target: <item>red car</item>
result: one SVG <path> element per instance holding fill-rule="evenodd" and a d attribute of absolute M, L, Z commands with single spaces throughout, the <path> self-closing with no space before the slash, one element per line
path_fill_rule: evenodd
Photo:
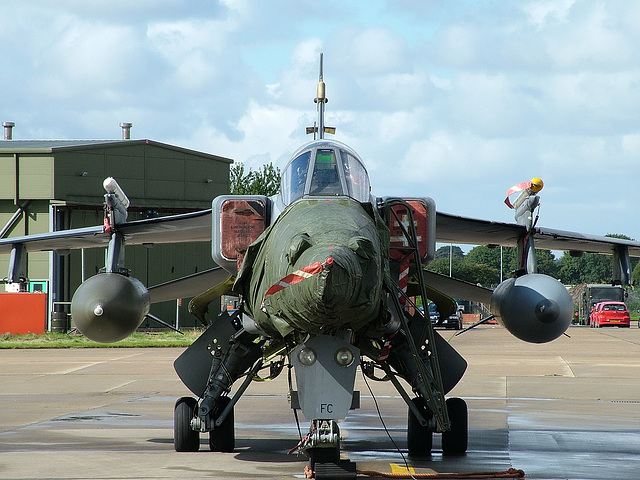
<path fill-rule="evenodd" d="M 590 316 L 590 324 L 592 328 L 598 328 L 606 326 L 611 326 L 630 327 L 630 315 L 626 305 L 622 302 L 600 302 L 595 305 L 593 311 Z"/>

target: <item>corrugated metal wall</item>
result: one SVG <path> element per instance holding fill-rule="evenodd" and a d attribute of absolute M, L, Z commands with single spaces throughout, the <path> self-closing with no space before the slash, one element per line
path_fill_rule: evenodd
<path fill-rule="evenodd" d="M 16 201 L 30 200 L 28 214 L 13 229 L 10 236 L 50 231 L 50 202 L 64 202 L 56 206 L 60 227 L 73 228 L 101 224 L 103 219 L 102 205 L 104 192 L 101 182 L 108 176 L 115 177 L 132 202 L 129 220 L 139 219 L 151 214 L 164 215 L 208 208 L 213 197 L 229 192 L 229 160 L 152 142 L 125 141 L 112 144 L 55 149 L 51 153 L 0 153 L 0 228 L 5 225 L 17 209 Z M 146 285 L 151 286 L 213 267 L 209 242 L 179 245 L 133 246 L 126 247 L 126 264 L 134 276 Z M 55 256 L 61 276 L 58 280 L 60 295 L 57 301 L 70 301 L 74 291 L 81 282 L 83 269 L 82 251 L 73 251 L 65 257 Z M 33 280 L 47 279 L 49 275 L 49 253 L 29 254 L 29 277 Z M 87 278 L 104 266 L 104 249 L 86 249 L 84 253 L 84 271 Z M 172 324 L 176 318 L 176 302 L 166 302 L 152 306 L 151 313 Z M 188 313 L 186 298 L 178 312 L 181 326 L 197 325 L 197 320 Z M 0 275 L 4 276 L 8 268 L 8 255 L 0 258 Z M 148 326 L 155 327 L 152 321 Z"/>

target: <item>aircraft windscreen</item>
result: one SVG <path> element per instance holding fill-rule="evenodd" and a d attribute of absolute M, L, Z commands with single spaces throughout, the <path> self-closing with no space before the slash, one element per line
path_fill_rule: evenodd
<path fill-rule="evenodd" d="M 284 204 L 288 205 L 299 198 L 303 195 L 307 177 L 307 173 L 311 151 L 306 151 L 294 159 L 288 166 L 282 174 L 281 188 Z"/>
<path fill-rule="evenodd" d="M 369 201 L 370 187 L 367 173 L 364 167 L 357 158 L 345 151 L 341 151 L 341 155 L 343 164 L 343 169 L 349 196 L 362 203 Z"/>
<path fill-rule="evenodd" d="M 347 149 L 339 146 L 329 146 L 325 144 L 316 146 L 312 145 L 309 149 L 298 155 L 289 163 L 282 173 L 281 190 L 284 204 L 289 205 L 305 195 L 328 195 L 332 196 L 339 195 L 348 196 L 362 203 L 370 202 L 370 187 L 368 175 L 360 159 Z"/>
<path fill-rule="evenodd" d="M 334 149 L 316 149 L 315 167 L 313 173 L 309 194 L 314 195 L 339 195 L 344 194 L 338 170 L 338 164 L 336 160 Z"/>

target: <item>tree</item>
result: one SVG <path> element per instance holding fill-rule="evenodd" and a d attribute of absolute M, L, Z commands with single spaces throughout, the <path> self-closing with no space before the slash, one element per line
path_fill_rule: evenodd
<path fill-rule="evenodd" d="M 632 283 L 635 287 L 636 286 L 640 285 L 640 263 L 638 263 L 635 267 L 632 272 Z"/>
<path fill-rule="evenodd" d="M 231 165 L 230 172 L 230 193 L 236 195 L 260 195 L 271 196 L 275 194 L 279 191 L 281 178 L 280 170 L 271 163 L 264 165 L 259 169 L 255 171 L 250 169 L 247 173 L 243 163 L 236 163 Z"/>
<path fill-rule="evenodd" d="M 497 247 L 477 246 L 469 251 L 465 258 L 468 261 L 475 264 L 481 264 L 486 265 L 494 269 L 498 272 L 498 279 L 500 278 L 499 274 L 501 265 L 501 249 Z M 516 260 L 517 250 L 515 247 L 502 247 L 502 264 L 503 278 L 507 278 L 511 272 L 515 270 L 517 264 Z"/>
<path fill-rule="evenodd" d="M 489 265 L 477 263 L 476 264 L 466 259 L 458 263 L 453 275 L 454 276 L 471 283 L 487 287 L 497 286 L 500 279 L 499 270 Z"/>
<path fill-rule="evenodd" d="M 490 266 L 484 264 L 471 262 L 466 259 L 458 259 L 454 257 L 451 267 L 451 273 L 452 277 L 475 284 L 479 284 L 487 287 L 498 284 L 499 278 L 499 270 Z M 431 271 L 448 276 L 450 267 L 448 258 L 440 258 L 433 261 L 427 268 Z"/>
<path fill-rule="evenodd" d="M 536 253 L 538 265 L 538 269 L 539 273 L 545 274 L 558 279 L 559 273 L 559 268 L 554 255 L 550 251 L 546 250 L 542 250 L 536 249 Z"/>
<path fill-rule="evenodd" d="M 448 261 L 451 250 L 454 261 L 463 259 L 465 255 L 461 248 L 459 246 L 455 246 L 451 247 L 447 245 L 438 248 L 435 253 L 435 259 L 446 258 Z"/>
<path fill-rule="evenodd" d="M 500 266 L 500 248 L 490 248 L 486 246 L 476 246 L 469 251 L 466 256 L 466 260 L 470 261 L 477 264 L 482 264 L 490 266 L 499 270 Z"/>
<path fill-rule="evenodd" d="M 483 246 L 478 246 L 470 250 L 465 257 L 465 261 L 476 264 L 486 265 L 496 270 L 499 275 L 501 263 L 501 257 L 500 248 Z M 538 265 L 538 272 L 544 273 L 553 277 L 557 277 L 558 271 L 554 256 L 551 252 L 544 250 L 536 249 L 536 254 Z M 503 279 L 508 277 L 518 268 L 517 247 L 502 247 L 502 263 Z"/>
<path fill-rule="evenodd" d="M 560 261 L 560 268 L 559 273 L 560 279 L 564 284 L 595 283 L 611 283 L 613 279 L 613 257 L 610 255 L 606 255 L 591 253 L 586 253 L 581 256 L 571 256 L 570 252 L 565 252 Z M 607 234 L 606 237 L 608 237 L 631 240 L 628 236 L 617 234 Z M 637 260 L 632 258 L 631 267 L 635 273 Z M 636 278 L 632 274 L 632 279 Z"/>
<path fill-rule="evenodd" d="M 449 275 L 449 262 L 448 258 L 437 258 L 428 265 L 427 270 L 444 275 Z"/>
<path fill-rule="evenodd" d="M 559 273 L 561 282 L 566 285 L 574 285 L 582 283 L 596 283 L 611 282 L 613 274 L 612 265 L 612 261 L 610 256 L 591 253 L 586 253 L 581 256 L 571 256 L 570 252 L 565 252 L 561 260 L 561 265 Z"/>

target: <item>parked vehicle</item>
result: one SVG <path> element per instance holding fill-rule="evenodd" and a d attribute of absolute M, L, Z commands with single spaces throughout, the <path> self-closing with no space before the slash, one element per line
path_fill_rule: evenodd
<path fill-rule="evenodd" d="M 626 305 L 622 302 L 600 302 L 595 305 L 590 317 L 590 326 L 593 328 L 598 328 L 608 326 L 630 327 L 630 315 Z"/>
<path fill-rule="evenodd" d="M 431 302 L 428 305 L 428 307 L 429 317 L 432 324 L 436 324 L 439 320 L 440 319 L 440 315 L 438 311 L 435 303 Z"/>
<path fill-rule="evenodd" d="M 571 290 L 574 301 L 578 307 L 578 315 L 576 319 L 577 323 L 581 325 L 586 325 L 591 324 L 591 314 L 597 303 L 606 301 L 611 302 L 624 302 L 626 298 L 627 293 L 622 285 L 588 284 L 574 286 Z"/>
<path fill-rule="evenodd" d="M 435 304 L 431 302 L 428 307 L 430 319 L 433 325 L 440 327 L 458 329 L 456 330 L 461 330 L 463 326 L 463 319 L 462 315 L 463 307 L 459 305 L 457 307 L 456 312 L 455 312 L 440 323 L 438 323 L 440 320 L 440 315 Z"/>

